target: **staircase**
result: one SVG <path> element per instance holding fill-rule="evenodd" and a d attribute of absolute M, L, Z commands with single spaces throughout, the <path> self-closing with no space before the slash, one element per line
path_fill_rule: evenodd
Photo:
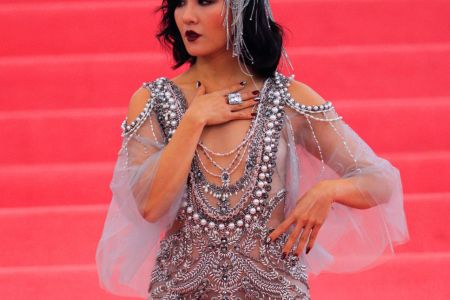
<path fill-rule="evenodd" d="M 131 95 L 143 82 L 162 76 L 173 77 L 184 69 L 175 72 L 170 69 L 170 56 L 162 51 L 154 37 L 158 17 L 151 14 L 160 1 L 127 0 L 39 0 L 0 0 L 0 138 L 2 144 L 0 154 L 0 299 L 70 300 L 91 299 L 118 299 L 99 288 L 95 264 L 95 251 L 111 196 L 109 184 L 120 143 L 120 127 Z M 296 71 L 296 79 L 306 83 L 333 103 L 349 125 L 381 156 L 386 158 L 401 171 L 405 195 L 405 206 L 411 238 L 410 242 L 396 248 L 398 255 L 384 264 L 356 274 L 323 274 L 311 280 L 312 299 L 384 299 L 450 299 L 450 232 L 445 221 L 450 210 L 450 23 L 450 1 L 382 0 L 271 0 L 275 18 L 287 28 L 287 49 Z"/>

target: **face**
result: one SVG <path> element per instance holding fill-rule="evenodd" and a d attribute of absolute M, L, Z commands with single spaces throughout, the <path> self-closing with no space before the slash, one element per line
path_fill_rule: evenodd
<path fill-rule="evenodd" d="M 185 46 L 188 52 L 192 56 L 204 56 L 224 51 L 226 51 L 226 31 L 223 22 L 225 14 L 221 15 L 222 9 L 224 4 L 224 0 L 177 0 L 178 4 L 175 10 L 174 15 L 176 23 L 182 37 Z M 194 31 L 195 33 L 189 32 Z"/>

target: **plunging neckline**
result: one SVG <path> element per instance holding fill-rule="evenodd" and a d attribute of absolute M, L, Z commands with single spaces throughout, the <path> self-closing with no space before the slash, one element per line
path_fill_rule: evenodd
<path fill-rule="evenodd" d="M 184 93 L 180 87 L 172 80 L 166 77 L 163 77 L 176 92 L 177 92 L 180 97 L 179 97 L 182 101 L 184 113 L 188 108 L 188 102 L 186 97 Z M 263 84 L 260 90 L 260 97 L 262 98 L 263 94 L 265 99 L 265 94 L 269 80 L 274 77 L 267 77 L 263 82 Z"/>

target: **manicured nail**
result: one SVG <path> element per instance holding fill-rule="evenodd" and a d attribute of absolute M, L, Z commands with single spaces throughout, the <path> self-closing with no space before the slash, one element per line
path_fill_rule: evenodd
<path fill-rule="evenodd" d="M 306 254 L 308 254 L 311 249 L 312 248 L 307 247 L 306 250 Z"/>
<path fill-rule="evenodd" d="M 240 84 L 240 85 L 244 86 L 247 82 L 244 80 L 245 81 L 241 81 Z"/>
<path fill-rule="evenodd" d="M 261 98 L 259 96 L 257 97 L 252 98 L 256 101 L 260 101 Z"/>
<path fill-rule="evenodd" d="M 254 112 L 251 113 L 252 116 L 256 116 L 258 114 Z"/>
<path fill-rule="evenodd" d="M 255 91 L 252 91 L 253 96 L 254 95 L 258 95 L 260 92 L 257 90 L 253 90 Z"/>
<path fill-rule="evenodd" d="M 296 257 L 298 257 L 297 251 L 296 253 L 295 251 L 293 255 Z"/>
<path fill-rule="evenodd" d="M 201 86 L 201 82 L 200 81 L 196 81 L 196 88 L 199 88 Z"/>
<path fill-rule="evenodd" d="M 284 253 L 283 251 L 281 257 L 283 259 L 285 259 L 286 255 L 285 251 Z"/>

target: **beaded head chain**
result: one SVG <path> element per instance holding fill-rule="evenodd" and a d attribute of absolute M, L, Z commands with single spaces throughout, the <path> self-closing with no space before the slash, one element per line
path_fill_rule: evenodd
<path fill-rule="evenodd" d="M 245 58 L 253 64 L 254 61 L 252 56 L 245 44 L 243 34 L 244 22 L 255 22 L 255 30 L 257 30 L 257 16 L 265 16 L 267 23 L 269 29 L 270 27 L 270 21 L 274 22 L 272 11 L 270 7 L 269 0 L 224 0 L 224 6 L 222 10 L 222 16 L 225 12 L 224 22 L 223 24 L 226 30 L 227 36 L 227 51 L 232 43 L 232 56 L 239 58 L 238 62 L 242 70 L 241 60 Z M 289 68 L 293 69 L 291 62 L 284 47 L 282 45 L 282 64 L 287 63 Z M 264 11 L 255 14 L 255 9 L 257 10 L 261 9 L 258 1 L 263 1 Z M 245 20 L 245 14 L 246 10 L 251 8 L 252 9 L 249 20 Z M 231 23 L 229 21 L 229 14 L 232 13 Z M 246 71 L 248 72 L 246 65 L 245 67 Z M 289 74 L 292 73 L 288 70 Z"/>

